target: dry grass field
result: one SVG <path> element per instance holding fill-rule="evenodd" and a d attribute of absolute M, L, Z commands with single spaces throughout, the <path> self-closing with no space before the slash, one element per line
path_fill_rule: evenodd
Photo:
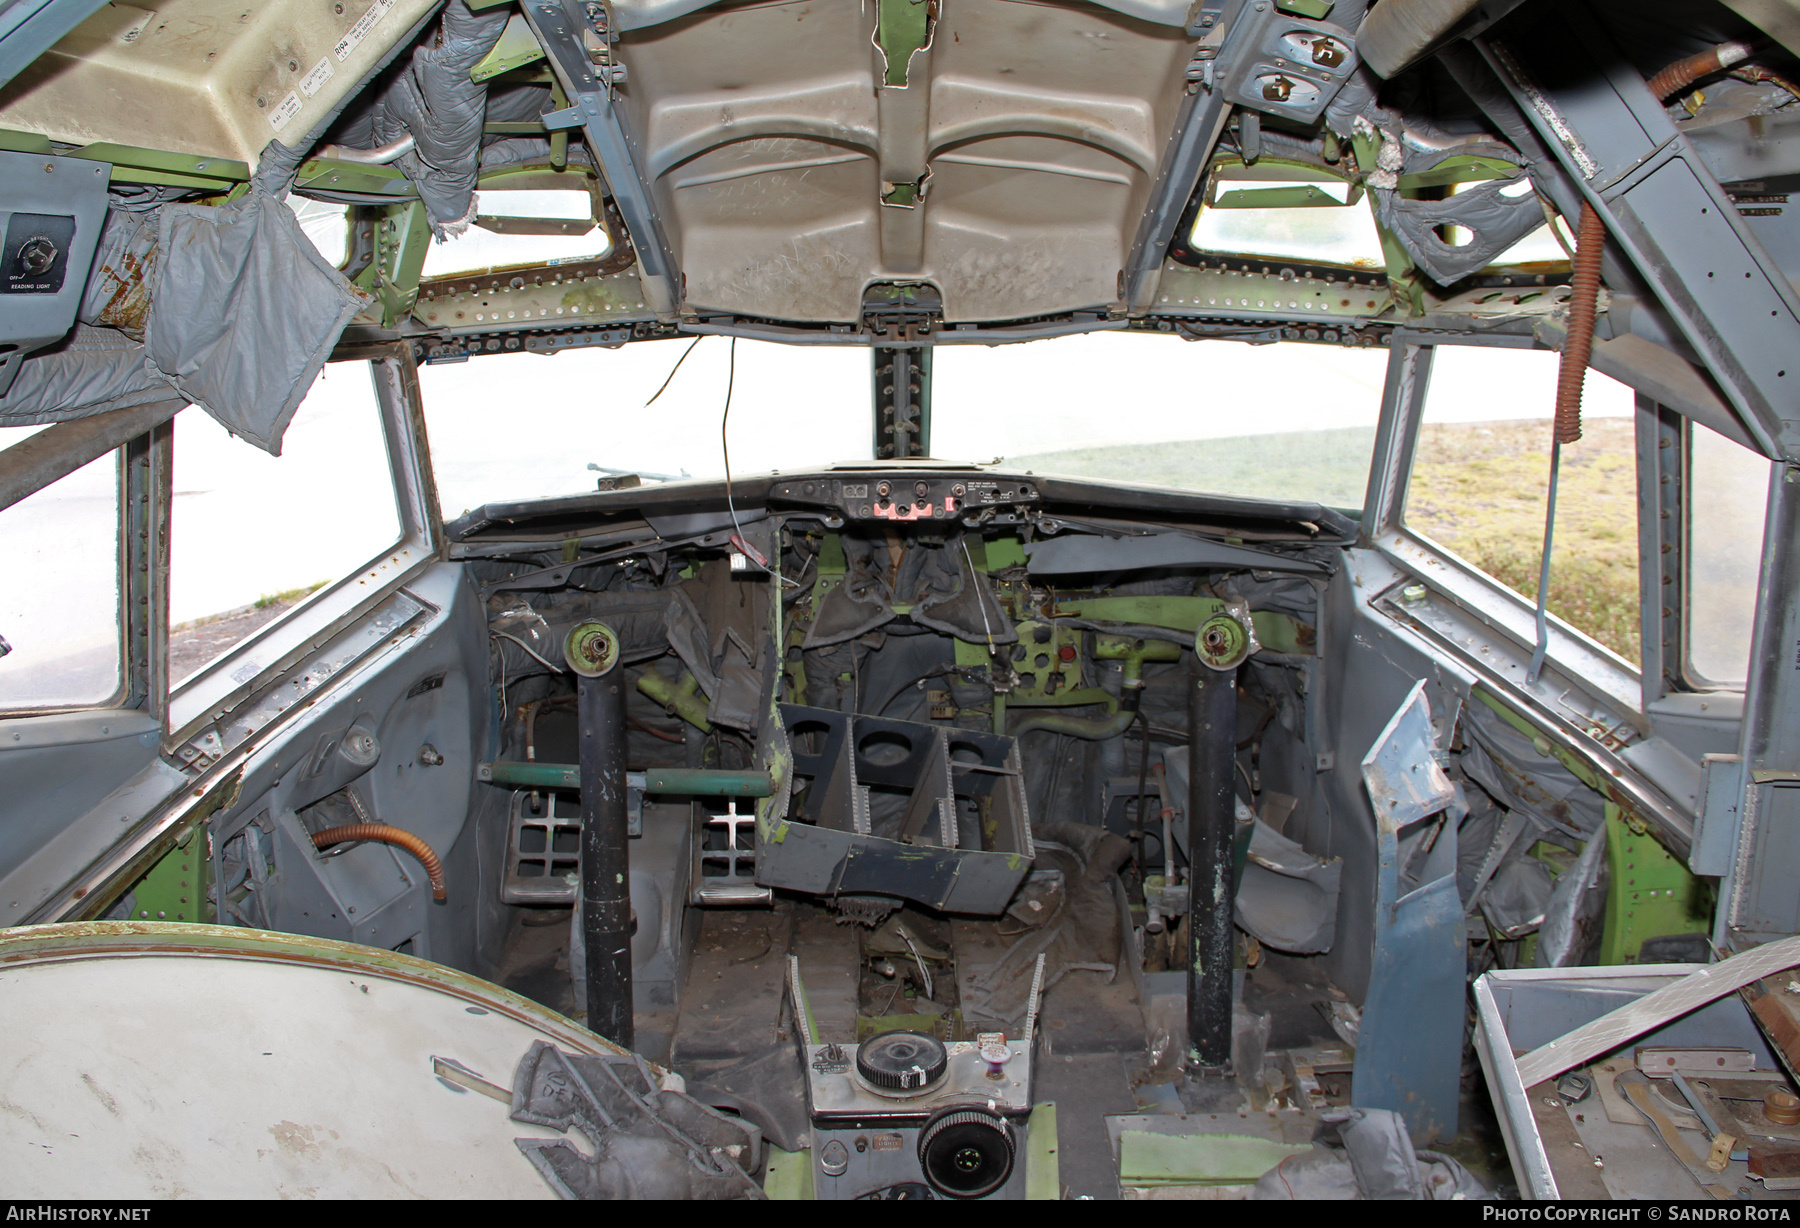
<path fill-rule="evenodd" d="M 1530 599 L 1536 596 L 1549 465 L 1550 423 L 1546 420 L 1424 426 L 1420 437 L 1404 520 L 1413 528 L 1444 545 Z M 1637 503 L 1632 419 L 1589 419 L 1581 441 L 1563 448 L 1549 610 L 1635 664 L 1640 654 Z"/>
<path fill-rule="evenodd" d="M 1426 425 L 1421 433 L 1405 517 L 1408 524 L 1529 598 L 1536 598 L 1550 448 L 1549 420 Z M 1005 458 L 1011 468 L 1358 509 L 1363 502 L 1374 429 L 1347 428 L 1283 436 L 1258 436 L 1093 448 Z M 1564 448 L 1549 609 L 1634 664 L 1640 657 L 1639 597 L 1637 583 L 1637 509 L 1632 419 L 1595 417 L 1586 423 L 1583 441 Z"/>

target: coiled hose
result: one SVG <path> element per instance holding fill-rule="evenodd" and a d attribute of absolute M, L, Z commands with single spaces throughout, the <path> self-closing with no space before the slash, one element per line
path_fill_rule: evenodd
<path fill-rule="evenodd" d="M 1576 247 L 1572 264 L 1572 291 L 1567 332 L 1559 371 L 1555 410 L 1554 439 L 1559 444 L 1575 443 L 1582 437 L 1580 412 L 1584 375 L 1591 355 L 1605 226 L 1593 205 L 1584 201 L 1580 212 Z M 1666 102 L 1702 78 L 1740 64 L 1757 50 L 1753 44 L 1732 40 L 1667 65 L 1650 79 L 1647 86 L 1659 102 Z"/>
<path fill-rule="evenodd" d="M 1757 50 L 1755 44 L 1739 41 L 1729 41 L 1677 61 L 1663 68 L 1649 80 L 1648 87 L 1659 102 L 1667 102 L 1700 79 L 1732 67 L 1744 61 Z"/>
<path fill-rule="evenodd" d="M 1606 229 L 1597 211 L 1585 199 L 1581 207 L 1573 266 L 1572 289 L 1566 339 L 1562 350 L 1555 406 L 1554 439 L 1557 444 L 1575 443 L 1582 435 L 1580 412 L 1584 379 L 1591 353 L 1600 280 L 1600 265 Z"/>
<path fill-rule="evenodd" d="M 412 853 L 422 864 L 428 876 L 434 900 L 446 900 L 445 883 L 441 861 L 428 844 L 414 834 L 389 825 L 364 823 L 328 828 L 313 835 L 314 846 L 321 850 L 339 843 L 370 840 L 398 846 Z"/>

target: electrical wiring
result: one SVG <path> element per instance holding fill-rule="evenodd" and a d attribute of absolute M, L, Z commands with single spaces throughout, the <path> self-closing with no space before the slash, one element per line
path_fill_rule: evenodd
<path fill-rule="evenodd" d="M 645 404 L 646 409 L 653 404 L 663 393 L 672 382 L 677 372 L 702 338 L 701 336 L 696 336 L 690 344 L 682 353 L 666 379 L 656 392 Z"/>
<path fill-rule="evenodd" d="M 490 630 L 490 637 L 506 639 L 516 644 L 526 651 L 529 655 L 554 672 L 562 673 L 567 671 L 566 665 L 558 665 L 551 662 L 534 650 L 531 646 L 521 639 L 507 632 L 502 631 Z"/>
<path fill-rule="evenodd" d="M 733 336 L 730 340 L 728 367 L 728 381 L 724 407 L 721 420 L 721 440 L 726 496 L 728 508 L 735 530 L 734 544 L 743 547 L 747 546 L 734 501 L 729 456 L 728 431 L 729 416 L 735 381 L 735 347 L 737 338 Z M 783 585 L 796 588 L 796 582 L 788 580 L 745 548 L 744 553 L 751 563 Z"/>

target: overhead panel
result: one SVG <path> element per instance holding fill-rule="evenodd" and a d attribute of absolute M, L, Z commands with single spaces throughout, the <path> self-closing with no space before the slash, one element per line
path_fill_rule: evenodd
<path fill-rule="evenodd" d="M 1119 305 L 1121 272 L 1186 85 L 1192 42 L 1178 29 L 1095 6 L 961 0 L 954 4 L 921 3 L 926 29 L 891 20 L 885 48 L 880 19 L 889 6 L 793 2 L 736 6 L 625 33 L 616 52 L 630 72 L 618 96 L 686 281 L 686 307 L 775 319 L 856 322 L 872 283 L 930 282 L 941 290 L 945 321 L 984 322 Z"/>
<path fill-rule="evenodd" d="M 192 155 L 231 158 L 252 166 L 272 138 L 296 145 L 379 63 L 390 47 L 435 8 L 433 0 L 317 0 L 253 4 L 220 0 L 165 0 L 153 9 L 118 3 L 104 6 L 0 90 L 0 129 L 27 131 L 79 146 L 102 141 Z"/>

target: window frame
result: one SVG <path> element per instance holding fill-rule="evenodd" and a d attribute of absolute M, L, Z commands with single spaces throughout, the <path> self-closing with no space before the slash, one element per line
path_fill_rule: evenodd
<path fill-rule="evenodd" d="M 1509 690 L 1530 698 L 1556 720 L 1592 729 L 1614 727 L 1619 720 L 1640 728 L 1645 700 L 1643 675 L 1625 659 L 1550 612 L 1546 666 L 1535 687 L 1524 686 L 1524 669 L 1536 645 L 1535 604 L 1442 545 L 1409 528 L 1404 521 L 1404 510 L 1436 347 L 1449 345 L 1546 350 L 1533 336 L 1489 335 L 1449 338 L 1396 328 L 1391 341 L 1390 366 L 1364 514 L 1363 544 L 1374 547 L 1405 577 L 1370 598 L 1394 617 L 1430 626 L 1423 613 L 1431 609 L 1444 620 L 1434 637 L 1441 647 Z M 1419 583 L 1428 593 L 1419 611 L 1408 611 L 1399 604 L 1401 590 Z M 1568 698 L 1579 690 L 1599 704 L 1586 703 L 1571 707 Z M 1461 623 L 1454 636 L 1445 629 Z"/>
<path fill-rule="evenodd" d="M 220 655 L 170 691 L 164 723 L 164 750 L 190 766 L 204 767 L 218 757 L 218 747 L 207 743 L 216 723 L 243 712 L 276 681 L 363 618 L 394 591 L 442 556 L 443 534 L 435 515 L 436 497 L 428 462 L 416 367 L 410 347 L 401 343 L 363 347 L 335 353 L 333 362 L 367 362 L 375 390 L 400 530 L 396 541 Z M 166 673 L 167 617 L 164 613 L 162 663 Z M 161 569 L 166 607 L 167 548 Z"/>
<path fill-rule="evenodd" d="M 1680 689 L 1711 694 L 1743 694 L 1747 690 L 1755 644 L 1754 622 L 1746 642 L 1746 677 L 1741 680 L 1714 680 L 1699 674 L 1692 664 L 1690 645 L 1693 583 L 1692 572 L 1695 499 L 1689 496 L 1693 488 L 1694 427 L 1705 425 L 1663 409 L 1676 423 L 1673 446 L 1662 450 L 1675 453 L 1664 466 L 1663 489 L 1678 491 L 1679 503 L 1667 518 L 1676 527 L 1663 544 L 1665 559 L 1671 560 L 1663 586 L 1674 589 L 1674 600 L 1664 604 L 1670 612 L 1663 620 L 1666 639 L 1664 669 L 1673 676 L 1667 680 Z M 1768 533 L 1767 502 L 1765 498 L 1762 537 L 1756 556 L 1761 560 Z M 1770 466 L 1771 476 L 1777 463 L 1749 448 L 1744 449 Z M 1671 512 L 1670 500 L 1665 492 L 1662 511 Z M 1743 447 L 1739 442 L 1721 434 L 1719 439 Z"/>
<path fill-rule="evenodd" d="M 142 583 L 133 584 L 146 564 L 146 542 L 131 530 L 139 524 L 137 502 L 148 496 L 135 466 L 139 462 L 147 468 L 150 436 L 140 436 L 62 474 L 32 494 L 41 493 L 90 464 L 110 458 L 113 464 L 115 500 L 114 551 L 118 606 L 115 612 L 118 682 L 111 694 L 92 702 L 0 710 L 0 720 L 10 721 L 68 713 L 97 712 L 143 707 L 149 692 L 147 669 L 151 657 L 147 640 L 151 611 L 135 598 L 142 594 Z"/>
<path fill-rule="evenodd" d="M 1353 178 L 1301 160 L 1274 155 L 1259 157 L 1255 163 L 1245 163 L 1240 156 L 1215 156 L 1206 167 L 1191 213 L 1183 216 L 1177 232 L 1179 245 L 1192 251 L 1230 259 L 1287 263 L 1367 275 L 1379 271 L 1386 263 L 1381 226 L 1373 211 L 1373 201 Z M 1200 246 L 1195 240 L 1204 216 L 1210 210 L 1217 211 L 1220 183 L 1256 183 L 1329 183 L 1344 185 L 1348 199 L 1337 205 L 1311 207 L 1360 210 L 1370 219 L 1377 242 L 1368 264 L 1352 263 L 1318 257 Z M 1225 206 L 1227 210 L 1257 206 Z"/>

